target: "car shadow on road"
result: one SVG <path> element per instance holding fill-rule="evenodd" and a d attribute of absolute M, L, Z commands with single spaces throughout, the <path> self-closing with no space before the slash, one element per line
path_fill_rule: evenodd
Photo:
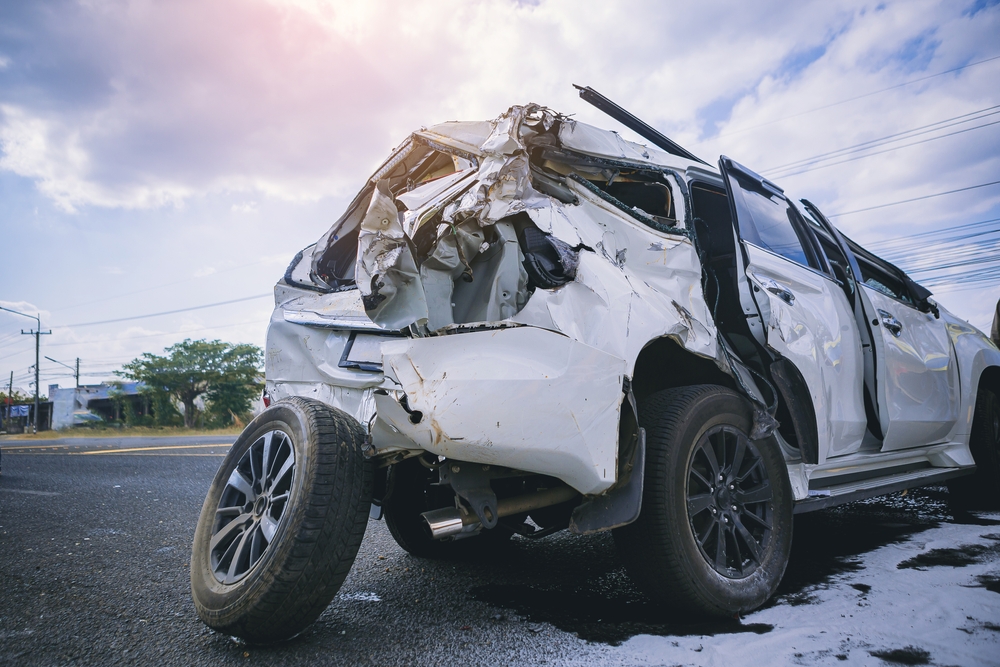
<path fill-rule="evenodd" d="M 613 541 L 605 537 L 561 539 L 564 555 L 557 563 L 546 563 L 548 550 L 535 545 L 514 545 L 516 555 L 509 553 L 498 570 L 490 568 L 499 583 L 485 583 L 469 589 L 471 598 L 515 613 L 533 623 L 548 623 L 585 640 L 616 645 L 639 633 L 666 636 L 712 635 L 745 632 L 763 634 L 773 627 L 762 623 L 744 623 L 738 620 L 679 622 L 673 609 L 652 602 L 636 589 L 613 554 Z M 950 507 L 946 488 L 929 488 L 867 500 L 824 511 L 801 515 L 795 517 L 792 555 L 778 592 L 766 606 L 808 604 L 815 601 L 811 591 L 822 587 L 838 575 L 862 570 L 862 555 L 884 546 L 897 543 L 944 523 L 974 523 L 982 526 L 997 523 Z M 573 552 L 589 540 L 587 547 L 598 559 L 573 556 Z M 526 582 L 525 569 L 536 575 Z M 556 568 L 558 573 L 547 571 L 549 567 Z"/>

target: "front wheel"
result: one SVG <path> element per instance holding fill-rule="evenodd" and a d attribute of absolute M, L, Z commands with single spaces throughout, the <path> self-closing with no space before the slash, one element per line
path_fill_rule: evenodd
<path fill-rule="evenodd" d="M 977 396 L 969 445 L 976 465 L 976 472 L 970 477 L 957 478 L 947 483 L 954 503 L 961 509 L 995 509 L 1000 506 L 1000 400 L 996 394 L 987 389 L 982 389 Z"/>
<path fill-rule="evenodd" d="M 647 434 L 646 462 L 641 516 L 637 521 L 614 532 L 616 544 L 632 578 L 653 598 L 669 604 L 679 612 L 699 616 L 728 616 L 756 609 L 775 593 L 788 561 L 791 546 L 793 498 L 780 451 L 768 440 L 750 441 L 751 405 L 733 391 L 720 386 L 704 385 L 664 390 L 650 396 L 639 405 L 639 419 Z"/>
<path fill-rule="evenodd" d="M 295 636 L 316 619 L 333 599 L 350 570 L 364 535 L 372 492 L 373 469 L 362 453 L 365 432 L 355 419 L 318 401 L 296 397 L 275 403 L 252 421 L 234 443 L 216 475 L 204 503 L 195 534 L 191 564 L 192 595 L 199 617 L 212 629 L 256 643 L 270 643 Z"/>

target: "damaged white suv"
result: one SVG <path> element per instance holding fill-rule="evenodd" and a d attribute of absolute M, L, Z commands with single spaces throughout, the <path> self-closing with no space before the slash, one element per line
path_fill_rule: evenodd
<path fill-rule="evenodd" d="M 216 475 L 198 522 L 191 563 L 194 602 L 209 627 L 256 642 L 277 641 L 299 633 L 326 608 L 350 570 L 370 518 L 384 518 L 398 545 L 417 557 L 478 556 L 516 534 L 535 539 L 565 528 L 582 535 L 611 529 L 631 577 L 652 597 L 694 615 L 731 615 L 755 609 L 775 592 L 790 554 L 793 514 L 916 486 L 948 482 L 963 500 L 982 503 L 1000 500 L 1000 351 L 983 333 L 945 311 L 903 272 L 842 236 L 810 202 L 793 200 L 780 187 L 726 157 L 711 167 L 588 87 L 580 95 L 657 146 L 641 145 L 534 105 L 512 107 L 494 121 L 445 123 L 412 133 L 375 173 L 328 233 L 297 255 L 275 290 L 276 306 L 267 332 L 265 410 L 241 434 Z"/>

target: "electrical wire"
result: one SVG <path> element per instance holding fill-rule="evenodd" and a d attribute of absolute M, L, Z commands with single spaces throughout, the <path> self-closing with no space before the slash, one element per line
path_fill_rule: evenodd
<path fill-rule="evenodd" d="M 114 299 L 178 285 L 198 279 L 200 277 L 190 277 L 184 279 L 147 287 L 141 289 L 84 302 L 76 303 L 66 306 L 57 306 L 55 310 L 60 311 L 69 310 L 87 305 L 109 301 Z M 205 278 L 262 264 L 269 262 L 271 260 L 265 259 L 250 263 L 216 271 L 206 276 L 201 276 Z"/>
<path fill-rule="evenodd" d="M 880 209 L 898 205 L 937 197 L 999 184 L 999 181 L 990 182 L 922 196 L 909 199 L 892 202 L 854 210 L 826 215 L 827 218 L 841 217 L 857 213 Z"/>
<path fill-rule="evenodd" d="M 942 235 L 948 238 L 953 238 L 952 233 L 958 230 L 976 228 L 985 225 L 1000 222 L 1000 217 L 971 223 L 965 223 L 948 227 L 935 229 L 899 237 L 894 237 L 867 243 L 864 247 L 871 249 L 885 245 L 894 244 L 900 241 L 910 240 L 918 238 L 924 238 L 937 235 Z M 926 243 L 926 241 L 922 241 L 919 243 Z"/>
<path fill-rule="evenodd" d="M 975 66 L 1000 59 L 999 55 L 940 72 L 914 79 L 898 84 L 860 95 L 848 98 L 793 114 L 756 125 L 741 128 L 703 140 L 691 145 L 697 145 L 712 140 L 742 133 L 805 115 L 876 95 L 958 71 Z"/>
<path fill-rule="evenodd" d="M 90 326 L 130 321 L 186 312 L 210 308 L 258 299 L 268 297 L 272 297 L 273 293 L 266 293 L 257 295 L 197 306 L 136 316 L 126 317 L 100 321 L 88 322 L 56 326 L 52 328 L 56 329 Z"/>
<path fill-rule="evenodd" d="M 832 158 L 860 150 L 872 148 L 921 135 L 973 121 L 1000 113 L 1000 104 L 939 121 L 926 125 L 863 142 L 847 147 L 805 158 L 762 170 L 759 173 L 766 174 L 804 165 L 825 158 Z"/>
<path fill-rule="evenodd" d="M 263 323 L 259 319 L 249 321 L 217 326 L 204 327 L 176 332 L 165 332 L 150 334 L 144 334 L 108 339 L 96 339 L 80 341 L 71 341 L 59 343 L 49 343 L 46 347 L 57 347 L 73 345 L 85 345 L 101 343 L 114 343 L 119 341 L 168 336 L 176 336 L 210 330 L 257 324 Z"/>
<path fill-rule="evenodd" d="M 785 178 L 802 174 L 833 166 L 851 162 L 882 154 L 893 152 L 900 149 L 914 146 L 949 137 L 994 125 L 1000 124 L 1000 121 L 994 121 L 989 123 L 985 123 L 981 125 L 963 129 L 941 135 L 886 149 L 867 153 L 824 164 L 819 164 L 822 160 L 818 160 L 807 167 L 796 171 L 774 175 L 771 177 L 778 178 Z"/>

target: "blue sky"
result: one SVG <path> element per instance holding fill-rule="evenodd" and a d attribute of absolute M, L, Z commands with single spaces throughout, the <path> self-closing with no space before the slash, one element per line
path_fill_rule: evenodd
<path fill-rule="evenodd" d="M 445 120 L 493 118 L 513 103 L 538 102 L 591 123 L 614 129 L 612 122 L 578 99 L 571 83 L 593 86 L 711 162 L 722 153 L 762 170 L 1000 105 L 1000 46 L 1000 9 L 995 2 L 610 3 L 555 1 L 406 2 L 334 3 L 296 1 L 109 2 L 90 0 L 0 4 L 0 305 L 43 315 L 45 355 L 70 363 L 80 356 L 85 382 L 98 382 L 125 361 L 191 336 L 262 344 L 271 302 L 263 297 L 217 307 L 102 325 L 88 324 L 267 294 L 295 252 L 319 238 L 381 159 L 413 129 Z M 873 156 L 775 179 L 796 197 L 807 197 L 834 214 L 1000 180 L 1000 130 L 997 124 Z M 1000 185 L 837 217 L 838 226 L 864 244 L 948 226 L 1000 218 Z M 31 321 L 0 312 L 0 375 L 27 389 L 34 348 L 19 331 Z M 980 327 L 988 327 L 1000 287 L 941 284 L 932 288 L 943 304 Z M 68 382 L 63 368 L 44 361 L 42 386 Z"/>

